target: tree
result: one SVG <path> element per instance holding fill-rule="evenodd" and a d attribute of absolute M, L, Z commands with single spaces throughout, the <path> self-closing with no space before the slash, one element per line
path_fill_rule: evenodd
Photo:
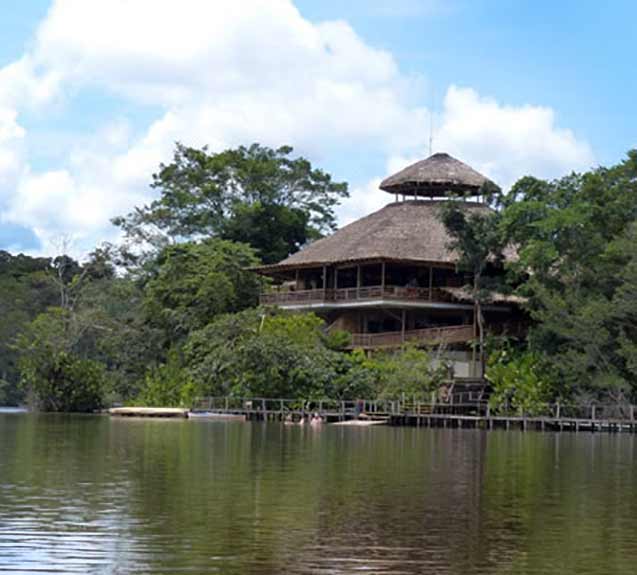
<path fill-rule="evenodd" d="M 489 210 L 469 212 L 465 210 L 460 202 L 450 201 L 444 203 L 441 209 L 441 218 L 451 238 L 450 248 L 458 253 L 457 269 L 471 275 L 471 283 L 468 287 L 474 304 L 474 316 L 478 328 L 481 375 L 484 375 L 485 357 L 485 333 L 483 311 L 483 305 L 496 288 L 502 286 L 502 276 L 496 271 L 503 270 L 504 252 L 507 242 L 506 238 L 502 233 L 500 225 L 501 213 L 495 210 Z M 499 189 L 485 188 L 479 194 L 492 199 L 499 195 Z"/>
<path fill-rule="evenodd" d="M 96 361 L 80 357 L 76 350 L 82 338 L 83 327 L 76 320 L 70 311 L 60 308 L 52 308 L 47 312 L 39 315 L 24 331 L 18 338 L 17 345 L 20 351 L 19 361 L 21 378 L 21 384 L 27 393 L 33 406 L 44 411 L 92 411 L 103 406 L 106 390 L 106 382 L 104 366 Z"/>
<path fill-rule="evenodd" d="M 257 305 L 261 282 L 256 274 L 248 269 L 258 263 L 252 249 L 245 245 L 218 239 L 209 239 L 204 241 L 184 243 L 164 248 L 157 259 L 157 270 L 145 286 L 144 304 L 149 324 L 157 327 L 163 331 L 168 342 L 181 341 L 192 331 L 202 328 L 221 314 L 239 311 Z"/>
<path fill-rule="evenodd" d="M 22 254 L 13 256 L 7 252 L 0 251 L 0 332 L 0 404 L 17 404 L 22 400 L 23 394 L 19 387 L 18 351 L 13 346 L 15 339 L 21 332 L 37 315 L 58 301 L 57 291 L 51 279 L 52 263 L 49 258 L 33 258 Z"/>
<path fill-rule="evenodd" d="M 191 335 L 185 347 L 186 364 L 202 394 L 210 394 L 267 397 L 323 397 L 330 381 L 338 375 L 339 353 L 327 349 L 324 344 L 323 321 L 312 314 L 300 314 L 284 313 L 260 308 L 224 316 Z"/>
<path fill-rule="evenodd" d="M 172 163 L 160 166 L 159 172 L 153 176 L 153 187 L 160 191 L 160 197 L 149 205 L 113 220 L 133 243 L 153 246 L 158 249 L 177 241 L 214 237 L 247 243 L 255 249 L 263 262 L 272 263 L 298 250 L 304 244 L 334 229 L 336 224 L 334 210 L 340 199 L 348 196 L 346 183 L 334 182 L 329 174 L 313 167 L 309 161 L 301 157 L 291 159 L 292 147 L 285 146 L 275 150 L 258 144 L 214 153 L 177 144 Z"/>
<path fill-rule="evenodd" d="M 633 255 L 637 249 L 635 222 L 637 218 L 637 151 L 631 151 L 623 162 L 609 168 L 599 168 L 583 174 L 575 174 L 550 182 L 528 177 L 518 181 L 503 201 L 502 228 L 506 235 L 517 247 L 519 261 L 510 267 L 521 281 L 520 292 L 528 298 L 527 308 L 535 322 L 529 336 L 529 349 L 544 355 L 558 381 L 555 387 L 565 394 L 622 399 L 630 388 L 637 386 L 637 375 L 633 368 L 633 352 L 637 338 L 637 322 L 633 310 L 637 278 L 634 270 Z"/>
<path fill-rule="evenodd" d="M 398 351 L 378 354 L 372 359 L 373 364 L 368 367 L 372 367 L 377 373 L 376 392 L 375 397 L 382 399 L 401 399 L 405 397 L 418 400 L 430 400 L 430 393 L 438 388 L 446 378 L 448 372 L 446 366 L 441 364 L 437 366 L 433 364 L 429 355 L 425 350 L 409 345 Z"/>

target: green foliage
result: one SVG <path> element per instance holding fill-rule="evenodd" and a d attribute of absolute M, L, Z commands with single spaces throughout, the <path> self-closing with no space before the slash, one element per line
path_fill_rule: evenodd
<path fill-rule="evenodd" d="M 516 352 L 506 348 L 490 356 L 485 376 L 492 386 L 492 394 L 489 401 L 489 405 L 494 412 L 513 412 L 518 415 L 537 415 L 545 411 L 546 403 L 552 398 L 553 392 L 551 381 L 539 355 L 531 352 Z"/>
<path fill-rule="evenodd" d="M 150 369 L 146 375 L 144 385 L 135 403 L 148 406 L 185 407 L 191 407 L 196 393 L 196 388 L 189 374 L 183 368 L 179 354 L 175 349 L 168 353 L 166 362 Z"/>
<path fill-rule="evenodd" d="M 6 252 L 0 250 L 0 379 L 3 383 L 0 404 L 17 404 L 24 398 L 19 386 L 18 352 L 12 347 L 15 339 L 26 325 L 49 306 L 58 302 L 58 292 L 52 280 L 53 263 L 49 258 L 34 258 L 24 255 L 13 256 Z"/>
<path fill-rule="evenodd" d="M 443 382 L 447 376 L 447 369 L 445 365 L 434 366 L 429 355 L 425 350 L 410 346 L 406 347 L 397 352 L 378 353 L 370 362 L 370 366 L 378 373 L 377 397 L 381 399 L 400 399 L 404 396 L 410 399 L 421 400 L 430 400 L 431 392 L 437 389 Z"/>
<path fill-rule="evenodd" d="M 178 341 L 192 331 L 202 328 L 220 314 L 234 312 L 256 305 L 261 284 L 258 276 L 247 268 L 258 263 L 251 248 L 245 245 L 217 239 L 211 239 L 196 243 L 184 243 L 164 248 L 156 263 L 157 271 L 145 286 L 145 306 L 149 323 L 163 330 L 168 341 Z"/>
<path fill-rule="evenodd" d="M 323 346 L 322 321 L 312 314 L 286 314 L 256 309 L 232 315 L 224 316 L 191 335 L 185 347 L 186 361 L 194 380 L 205 393 L 224 395 L 274 397 L 320 397 L 327 384 L 336 373 L 337 355 Z"/>
<path fill-rule="evenodd" d="M 324 336 L 324 322 L 312 314 L 296 314 L 257 309 L 223 317 L 190 336 L 185 348 L 187 366 L 198 388 L 203 394 L 267 397 L 280 397 L 356 399 L 360 397 L 399 398 L 403 395 L 424 399 L 431 390 L 435 389 L 446 375 L 445 367 L 434 368 L 426 351 L 409 347 L 395 353 L 381 353 L 369 358 L 360 350 L 348 353 L 331 350 L 331 339 Z"/>
<path fill-rule="evenodd" d="M 327 348 L 332 350 L 339 351 L 345 350 L 351 344 L 352 340 L 352 335 L 348 331 L 342 330 L 331 330 L 325 337 L 325 344 Z"/>
<path fill-rule="evenodd" d="M 153 176 L 153 186 L 160 191 L 161 197 L 150 204 L 114 221 L 132 242 L 150 244 L 159 249 L 175 239 L 193 239 L 201 237 L 215 237 L 247 243 L 253 247 L 265 263 L 273 263 L 296 251 L 305 243 L 336 227 L 334 209 L 341 198 L 348 197 L 347 184 L 333 182 L 330 175 L 314 167 L 304 158 L 291 159 L 292 148 L 285 146 L 275 150 L 255 144 L 218 153 L 209 153 L 206 148 L 200 150 L 177 144 L 172 164 L 161 165 L 158 173 Z"/>
<path fill-rule="evenodd" d="M 637 373 L 634 368 L 637 337 L 637 323 L 634 311 L 637 275 L 634 259 L 637 248 L 635 225 L 637 217 L 637 151 L 631 151 L 625 161 L 610 168 L 599 168 L 584 174 L 574 174 L 551 183 L 528 177 L 520 180 L 505 199 L 501 228 L 518 247 L 519 261 L 511 265 L 511 271 L 521 283 L 520 292 L 528 298 L 528 309 L 535 322 L 529 341 L 532 350 L 543 355 L 556 373 L 562 394 L 591 394 L 599 397 L 624 393 L 627 386 L 634 390 L 637 385 Z"/>
<path fill-rule="evenodd" d="M 508 241 L 502 229 L 502 215 L 500 211 L 492 210 L 476 211 L 470 212 L 462 207 L 462 203 L 451 201 L 443 203 L 440 212 L 441 218 L 451 239 L 449 247 L 459 254 L 457 269 L 465 272 L 471 277 L 471 283 L 467 286 L 474 302 L 474 311 L 479 334 L 480 362 L 484 373 L 485 351 L 485 330 L 482 306 L 488 299 L 492 292 L 503 287 L 502 283 L 503 274 L 497 272 L 503 270 L 504 254 Z M 485 196 L 493 200 L 500 197 L 500 189 L 487 184 L 483 191 Z"/>
<path fill-rule="evenodd" d="M 43 411 L 68 412 L 90 412 L 103 407 L 106 390 L 106 380 L 103 365 L 97 362 L 78 358 L 64 351 L 55 352 L 51 350 L 32 356 L 25 356 L 21 361 L 22 386 L 26 389 L 34 407 Z"/>

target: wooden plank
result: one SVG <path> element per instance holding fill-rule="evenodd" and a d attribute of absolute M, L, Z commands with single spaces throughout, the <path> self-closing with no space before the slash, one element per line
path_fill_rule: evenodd
<path fill-rule="evenodd" d="M 111 416 L 146 417 L 177 417 L 188 418 L 189 409 L 175 408 L 147 407 L 119 407 L 117 408 L 112 408 L 108 411 Z"/>

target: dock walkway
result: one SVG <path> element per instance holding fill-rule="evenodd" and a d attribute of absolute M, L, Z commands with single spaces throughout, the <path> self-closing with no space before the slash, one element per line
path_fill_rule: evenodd
<path fill-rule="evenodd" d="M 493 429 L 510 429 L 548 431 L 637 432 L 636 410 L 634 405 L 574 404 L 545 404 L 539 413 L 529 414 L 514 413 L 506 409 L 493 413 L 486 401 L 468 397 L 461 398 L 460 402 L 426 402 L 402 400 L 362 400 L 358 401 L 314 400 L 310 401 L 283 399 L 259 398 L 208 397 L 197 399 L 192 411 L 205 411 L 223 414 L 243 415 L 247 420 L 266 421 L 281 421 L 290 415 L 296 418 L 317 413 L 330 423 L 353 420 L 361 416 L 376 420 L 386 420 L 389 425 L 400 426 Z"/>

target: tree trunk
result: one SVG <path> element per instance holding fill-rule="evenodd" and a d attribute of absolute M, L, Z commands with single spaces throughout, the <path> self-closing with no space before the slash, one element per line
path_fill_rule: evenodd
<path fill-rule="evenodd" d="M 484 332 L 484 321 L 481 302 L 479 296 L 479 289 L 480 277 L 477 273 L 474 277 L 474 312 L 477 323 L 479 339 L 480 379 L 484 378 L 485 373 Z"/>

